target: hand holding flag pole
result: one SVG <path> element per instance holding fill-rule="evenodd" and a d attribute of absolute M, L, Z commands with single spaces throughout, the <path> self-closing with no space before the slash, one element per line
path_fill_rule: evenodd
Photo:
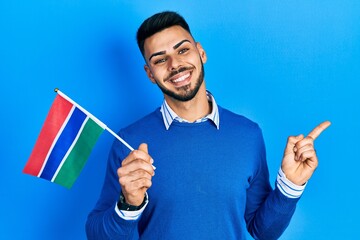
<path fill-rule="evenodd" d="M 92 149 L 101 133 L 106 130 L 127 147 L 131 151 L 135 150 L 128 143 L 116 134 L 102 122 L 63 93 L 56 88 L 57 95 L 50 109 L 35 145 L 23 172 L 35 176 L 57 183 L 68 188 L 70 188 L 78 177 L 88 158 Z"/>

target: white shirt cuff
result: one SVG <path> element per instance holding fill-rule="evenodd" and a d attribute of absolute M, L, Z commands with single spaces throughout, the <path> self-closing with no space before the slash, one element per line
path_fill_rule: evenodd
<path fill-rule="evenodd" d="M 281 168 L 280 167 L 277 177 L 276 185 L 282 194 L 289 198 L 299 198 L 302 194 L 307 184 L 307 183 L 301 186 L 295 184 L 288 180 L 285 175 Z"/>
<path fill-rule="evenodd" d="M 120 210 L 117 205 L 117 203 L 115 206 L 115 210 L 119 217 L 125 220 L 137 220 L 139 218 L 146 207 L 149 201 L 148 198 L 148 194 L 146 193 L 145 192 L 146 196 L 146 202 L 144 206 L 139 210 L 133 211 Z"/>

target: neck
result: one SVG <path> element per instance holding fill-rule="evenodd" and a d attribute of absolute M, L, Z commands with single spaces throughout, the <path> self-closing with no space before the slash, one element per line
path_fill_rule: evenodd
<path fill-rule="evenodd" d="M 211 105 L 208 100 L 207 98 L 205 84 L 203 83 L 200 88 L 198 92 L 194 98 L 190 100 L 185 102 L 179 101 L 165 95 L 165 97 L 166 101 L 173 111 L 180 117 L 190 122 L 193 122 L 207 115 L 211 112 Z"/>

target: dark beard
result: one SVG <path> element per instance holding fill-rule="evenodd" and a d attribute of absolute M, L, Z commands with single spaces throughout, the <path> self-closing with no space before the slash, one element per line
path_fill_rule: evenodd
<path fill-rule="evenodd" d="M 192 90 L 190 84 L 178 88 L 176 88 L 182 92 L 183 93 L 176 93 L 164 88 L 161 85 L 157 84 L 161 90 L 164 94 L 179 101 L 184 102 L 188 101 L 194 98 L 199 90 L 204 80 L 204 67 L 202 62 L 201 65 L 201 71 L 199 76 L 197 80 L 193 89 Z"/>

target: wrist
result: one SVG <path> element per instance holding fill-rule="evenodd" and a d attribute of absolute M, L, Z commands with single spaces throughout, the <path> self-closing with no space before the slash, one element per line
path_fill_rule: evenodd
<path fill-rule="evenodd" d="M 289 180 L 281 168 L 280 168 L 278 172 L 276 183 L 277 186 L 280 191 L 286 196 L 290 198 L 299 198 L 302 194 L 306 186 L 306 183 L 302 185 L 298 185 Z"/>
<path fill-rule="evenodd" d="M 123 193 L 121 192 L 119 200 L 117 204 L 117 206 L 119 209 L 120 210 L 131 211 L 135 211 L 139 210 L 145 206 L 148 200 L 146 194 L 144 194 L 144 198 L 141 204 L 139 205 L 134 205 L 127 203 L 127 202 Z"/>

